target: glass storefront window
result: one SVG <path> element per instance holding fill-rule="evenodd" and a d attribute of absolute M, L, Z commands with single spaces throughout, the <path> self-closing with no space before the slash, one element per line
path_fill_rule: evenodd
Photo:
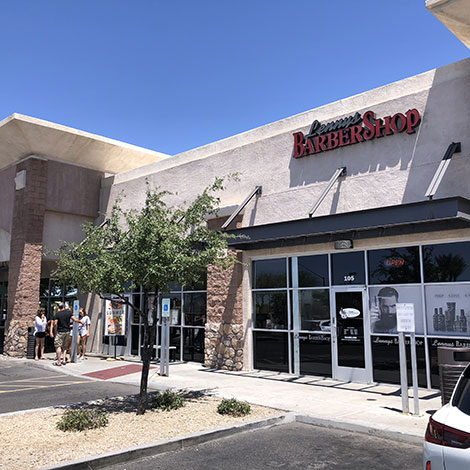
<path fill-rule="evenodd" d="M 169 287 L 171 291 L 167 293 L 160 293 L 158 297 L 158 322 L 156 344 L 159 345 L 161 340 L 161 322 L 160 311 L 163 298 L 170 298 L 170 361 L 177 361 L 184 360 L 191 361 L 204 362 L 204 336 L 206 316 L 206 291 L 189 292 L 188 288 L 176 283 L 170 283 Z M 129 349 L 131 354 L 138 355 L 139 326 L 143 322 L 135 312 L 131 319 L 131 329 L 132 339 Z M 144 296 L 137 291 L 132 295 L 138 308 L 141 304 Z M 148 294 L 149 308 L 153 305 L 154 294 Z M 205 286 L 205 278 L 197 286 L 193 285 L 192 288 Z M 139 337 L 142 341 L 142 332 Z"/>
<path fill-rule="evenodd" d="M 49 280 L 48 278 L 44 279 L 40 279 L 40 297 L 45 297 L 49 296 Z"/>
<path fill-rule="evenodd" d="M 272 259 L 253 261 L 253 289 L 268 288 L 287 288 L 286 258 L 280 258 L 278 259 Z"/>
<path fill-rule="evenodd" d="M 455 339 L 438 337 L 428 337 L 428 348 L 430 356 L 431 384 L 433 388 L 439 389 L 440 385 L 439 369 L 438 360 L 438 351 L 437 353 L 439 347 L 450 347 L 457 348 L 459 347 L 470 348 L 470 338 L 463 338 Z"/>
<path fill-rule="evenodd" d="M 288 325 L 287 318 L 287 292 L 254 292 L 255 315 L 255 319 L 254 323 L 256 328 L 279 329 L 286 329 Z"/>
<path fill-rule="evenodd" d="M 183 328 L 183 361 L 191 361 L 203 363 L 204 361 L 204 328 Z"/>
<path fill-rule="evenodd" d="M 281 371 L 296 370 L 308 374 L 331 375 L 331 345 L 332 337 L 330 321 L 331 310 L 330 299 L 341 291 L 354 291 L 354 289 L 333 289 L 329 286 L 367 286 L 369 296 L 369 324 L 374 381 L 396 383 L 399 379 L 396 304 L 413 304 L 417 339 L 419 379 L 420 386 L 438 385 L 436 350 L 438 344 L 451 343 L 457 347 L 470 345 L 470 296 L 470 241 L 462 242 L 356 251 L 336 252 L 326 255 L 297 256 L 253 261 L 252 279 L 253 291 L 253 342 L 254 363 L 256 368 Z M 354 352 L 351 347 L 345 355 L 349 363 L 338 362 L 338 366 L 365 367 L 354 363 Z M 428 364 L 431 368 L 431 384 L 427 383 L 425 370 Z M 425 357 L 426 341 L 429 345 L 429 357 Z M 262 330 L 287 330 L 285 334 L 278 331 L 258 331 Z M 291 350 L 286 350 L 289 337 Z"/>
<path fill-rule="evenodd" d="M 206 293 L 183 293 L 184 301 L 184 324 L 194 326 L 202 326 L 205 324 L 206 316 Z"/>
<path fill-rule="evenodd" d="M 78 295 L 78 290 L 76 287 L 72 286 L 66 286 L 65 292 L 65 296 L 69 301 L 71 297 L 74 301 L 75 300 L 77 295 Z"/>
<path fill-rule="evenodd" d="M 328 255 L 315 255 L 313 256 L 308 256 L 298 257 L 298 283 L 299 287 L 323 287 L 329 285 L 328 262 Z"/>
<path fill-rule="evenodd" d="M 174 359 L 175 360 L 180 360 L 181 354 L 181 327 L 170 327 L 170 338 L 169 342 L 170 348 L 170 360 Z M 160 330 L 161 332 L 161 327 Z"/>
<path fill-rule="evenodd" d="M 365 273 L 364 252 L 360 251 L 358 252 L 336 253 L 331 255 L 332 268 L 332 275 L 333 285 L 361 285 L 365 284 Z"/>
<path fill-rule="evenodd" d="M 172 282 L 171 284 L 170 282 L 168 286 L 171 292 L 176 291 L 180 291 L 182 287 L 180 283 L 176 282 Z"/>
<path fill-rule="evenodd" d="M 300 374 L 306 374 L 319 375 L 327 377 L 331 377 L 332 373 L 331 342 L 331 334 L 321 334 L 301 333 L 299 335 L 300 357 Z"/>
<path fill-rule="evenodd" d="M 368 251 L 369 284 L 373 285 L 378 284 L 392 284 L 415 283 L 420 283 L 419 247 L 407 247 L 405 248 L 398 248 L 374 250 Z"/>
<path fill-rule="evenodd" d="M 461 242 L 459 243 L 454 243 L 431 245 L 423 246 L 423 258 L 424 282 L 455 282 L 470 281 L 470 242 Z"/>
<path fill-rule="evenodd" d="M 371 340 L 373 363 L 373 377 L 376 382 L 392 383 L 399 384 L 400 380 L 399 340 L 398 337 L 382 336 L 374 336 Z M 426 387 L 426 361 L 424 339 L 417 337 L 416 342 L 418 381 L 419 387 Z M 407 336 L 405 340 L 408 379 L 408 383 L 412 384 L 412 375 L 410 341 Z"/>
<path fill-rule="evenodd" d="M 329 289 L 321 289 L 319 290 L 303 290 L 299 291 L 299 310 L 301 321 L 301 330 L 329 332 L 331 331 L 330 322 L 330 314 Z"/>
<path fill-rule="evenodd" d="M 421 288 L 418 286 L 389 286 L 385 287 L 373 287 L 369 288 L 369 299 L 370 303 L 369 308 L 371 331 L 372 334 L 397 334 L 396 303 L 410 303 L 414 305 L 415 321 L 415 332 L 418 334 L 424 334 L 422 298 Z"/>
<path fill-rule="evenodd" d="M 254 369 L 270 370 L 282 372 L 289 372 L 288 359 L 288 333 L 270 332 L 264 332 L 256 331 L 253 332 L 254 362 Z"/>
<path fill-rule="evenodd" d="M 141 295 L 142 294 L 138 293 L 132 295 L 132 301 L 134 306 L 138 309 L 140 309 L 141 301 Z M 134 310 L 132 310 L 132 314 L 131 321 L 133 323 L 138 324 L 140 320 L 140 316 L 138 312 Z"/>
<path fill-rule="evenodd" d="M 62 297 L 63 295 L 64 287 L 62 284 L 58 284 L 54 283 L 55 282 L 51 280 L 50 283 L 50 291 L 49 295 L 53 297 Z"/>
<path fill-rule="evenodd" d="M 434 336 L 469 336 L 470 328 L 470 285 L 451 285 L 447 284 L 442 286 L 425 286 L 426 310 L 426 317 L 428 334 Z"/>
<path fill-rule="evenodd" d="M 193 282 L 189 285 L 185 286 L 183 286 L 183 290 L 186 291 L 193 291 L 206 290 L 207 288 L 207 273 L 205 272 L 206 273 L 201 273 L 199 277 Z"/>

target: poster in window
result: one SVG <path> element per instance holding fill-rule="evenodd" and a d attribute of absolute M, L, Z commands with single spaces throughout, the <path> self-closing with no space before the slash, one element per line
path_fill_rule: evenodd
<path fill-rule="evenodd" d="M 397 315 L 396 304 L 399 303 L 413 304 L 415 315 L 415 330 L 416 334 L 424 334 L 422 296 L 420 287 L 396 286 L 385 286 L 383 287 L 373 287 L 369 289 L 369 301 L 370 303 L 369 310 L 371 329 L 371 334 L 397 334 Z"/>
<path fill-rule="evenodd" d="M 456 336 L 470 336 L 470 285 L 455 285 L 449 284 L 444 286 L 426 286 L 425 289 L 427 326 L 429 335 Z"/>
<path fill-rule="evenodd" d="M 125 335 L 125 303 L 120 299 L 113 299 L 111 300 L 106 300 L 105 330 L 105 336 L 116 336 Z"/>

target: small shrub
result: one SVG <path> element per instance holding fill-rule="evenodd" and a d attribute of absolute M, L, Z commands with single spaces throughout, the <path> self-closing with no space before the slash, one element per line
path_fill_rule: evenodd
<path fill-rule="evenodd" d="M 151 403 L 151 409 L 157 409 L 167 411 L 179 409 L 185 405 L 183 396 L 178 393 L 170 391 L 166 391 L 159 394 L 154 397 Z"/>
<path fill-rule="evenodd" d="M 223 415 L 226 414 L 236 417 L 248 415 L 251 411 L 251 407 L 247 402 L 243 402 L 239 401 L 234 398 L 230 399 L 223 399 L 219 405 L 217 409 L 218 413 Z"/>
<path fill-rule="evenodd" d="M 68 409 L 59 420 L 56 425 L 59 430 L 66 431 L 82 431 L 90 429 L 94 429 L 107 426 L 108 422 L 108 419 L 106 415 L 98 410 L 94 409 Z"/>

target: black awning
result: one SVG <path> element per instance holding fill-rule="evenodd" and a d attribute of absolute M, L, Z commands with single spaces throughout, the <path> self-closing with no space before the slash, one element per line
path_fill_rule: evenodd
<path fill-rule="evenodd" d="M 359 239 L 398 235 L 464 228 L 470 228 L 470 200 L 460 197 L 453 197 L 444 199 L 429 200 L 413 203 L 338 214 L 242 228 L 228 231 L 228 233 L 246 236 L 250 238 L 239 238 L 228 241 L 230 246 L 246 250 L 259 248 L 320 243 L 337 240 L 342 238 Z"/>

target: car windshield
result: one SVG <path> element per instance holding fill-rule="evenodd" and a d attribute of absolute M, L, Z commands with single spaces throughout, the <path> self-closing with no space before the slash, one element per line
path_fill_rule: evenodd
<path fill-rule="evenodd" d="M 459 410 L 468 415 L 470 415 L 470 367 L 467 367 L 464 372 L 457 385 L 452 403 L 452 405 L 457 407 Z"/>

